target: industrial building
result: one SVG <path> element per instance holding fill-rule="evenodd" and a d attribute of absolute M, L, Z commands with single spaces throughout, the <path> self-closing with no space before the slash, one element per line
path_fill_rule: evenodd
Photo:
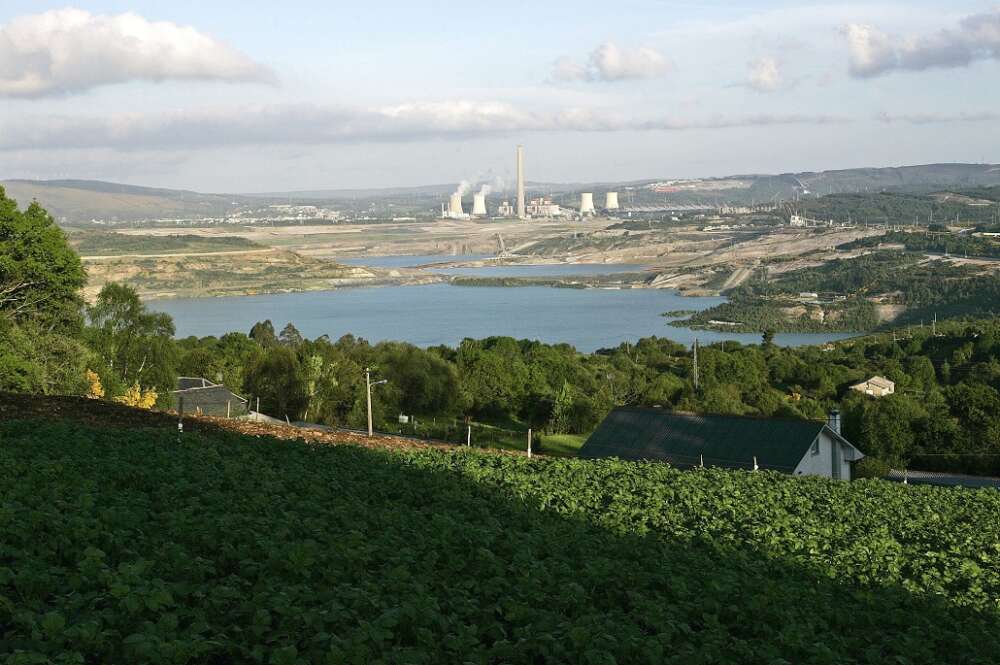
<path fill-rule="evenodd" d="M 487 216 L 487 212 L 485 200 L 486 192 L 482 191 L 474 195 L 472 214 L 473 217 L 483 217 Z"/>
<path fill-rule="evenodd" d="M 441 217 L 447 219 L 468 219 L 469 215 L 464 212 L 461 191 L 452 194 L 449 198 L 448 205 L 442 204 Z"/>
<path fill-rule="evenodd" d="M 593 199 L 593 193 L 587 192 L 581 194 L 580 216 L 588 215 L 595 215 L 595 209 Z"/>
<path fill-rule="evenodd" d="M 553 202 L 549 197 L 532 198 L 526 206 L 527 215 L 534 217 L 555 217 L 564 216 L 566 213 L 559 205 Z"/>

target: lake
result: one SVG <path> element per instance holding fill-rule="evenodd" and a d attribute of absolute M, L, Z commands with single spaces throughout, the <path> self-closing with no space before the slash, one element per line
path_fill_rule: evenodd
<path fill-rule="evenodd" d="M 700 310 L 725 301 L 720 297 L 685 297 L 664 289 L 581 289 L 538 287 L 464 287 L 445 284 L 430 284 L 236 297 L 148 300 L 149 308 L 172 315 L 179 337 L 218 335 L 233 331 L 248 332 L 255 322 L 270 318 L 277 331 L 291 321 L 305 337 L 313 338 L 325 334 L 334 340 L 347 333 L 375 342 L 386 340 L 406 341 L 422 347 L 443 344 L 455 347 L 464 337 L 481 338 L 497 335 L 540 340 L 549 343 L 567 342 L 584 353 L 655 335 L 690 345 L 696 337 L 704 344 L 723 339 L 758 344 L 761 335 L 697 331 L 669 326 L 661 313 L 673 310 Z M 783 345 L 817 344 L 850 336 L 843 334 L 780 334 L 775 341 Z"/>

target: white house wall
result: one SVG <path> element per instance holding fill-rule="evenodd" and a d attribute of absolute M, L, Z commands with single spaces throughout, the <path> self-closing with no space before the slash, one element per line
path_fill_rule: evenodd
<path fill-rule="evenodd" d="M 845 452 L 842 445 L 825 431 L 818 435 L 820 444 L 819 453 L 814 455 L 811 446 L 795 469 L 793 475 L 812 475 L 833 478 L 833 461 L 835 457 L 840 467 L 840 478 L 844 480 L 850 480 L 851 474 L 850 462 L 845 459 Z"/>

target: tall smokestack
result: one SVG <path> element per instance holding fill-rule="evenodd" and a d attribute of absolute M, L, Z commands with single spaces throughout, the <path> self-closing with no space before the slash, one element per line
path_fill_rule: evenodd
<path fill-rule="evenodd" d="M 449 203 L 449 213 L 454 216 L 460 216 L 464 214 L 462 207 L 462 197 L 460 193 L 456 193 L 451 195 Z"/>
<path fill-rule="evenodd" d="M 581 193 L 581 202 L 580 213 L 581 215 L 588 214 L 594 214 L 595 210 L 593 200 L 593 193 Z"/>
<path fill-rule="evenodd" d="M 487 214 L 485 203 L 485 193 L 481 192 L 474 194 L 472 214 L 474 216 L 486 216 Z"/>
<path fill-rule="evenodd" d="M 605 209 L 610 210 L 619 210 L 618 193 L 616 192 L 606 192 L 606 198 Z"/>
<path fill-rule="evenodd" d="M 522 145 L 518 145 L 516 153 L 517 194 L 516 207 L 517 217 L 522 219 L 526 218 L 525 203 L 524 160 L 524 153 Z"/>

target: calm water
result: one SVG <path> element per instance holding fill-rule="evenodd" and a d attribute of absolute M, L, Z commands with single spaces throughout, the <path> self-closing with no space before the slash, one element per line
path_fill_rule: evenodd
<path fill-rule="evenodd" d="M 760 342 L 759 334 L 736 334 L 696 331 L 668 326 L 662 312 L 681 309 L 703 309 L 724 301 L 717 297 L 684 297 L 667 290 L 639 289 L 612 290 L 535 287 L 461 287 L 445 284 L 347 289 L 333 291 L 236 297 L 158 300 L 146 303 L 153 309 L 173 316 L 179 337 L 217 335 L 233 331 L 248 332 L 255 322 L 270 318 L 278 331 L 289 321 L 310 339 L 325 334 L 334 339 L 349 333 L 374 342 L 400 339 L 423 347 L 441 344 L 455 346 L 465 337 L 478 338 L 499 335 L 541 340 L 549 343 L 568 342 L 584 353 L 655 335 L 689 344 L 697 337 L 704 343 L 725 339 L 753 343 Z M 776 342 L 785 345 L 816 344 L 848 335 L 822 334 L 777 335 Z"/>

